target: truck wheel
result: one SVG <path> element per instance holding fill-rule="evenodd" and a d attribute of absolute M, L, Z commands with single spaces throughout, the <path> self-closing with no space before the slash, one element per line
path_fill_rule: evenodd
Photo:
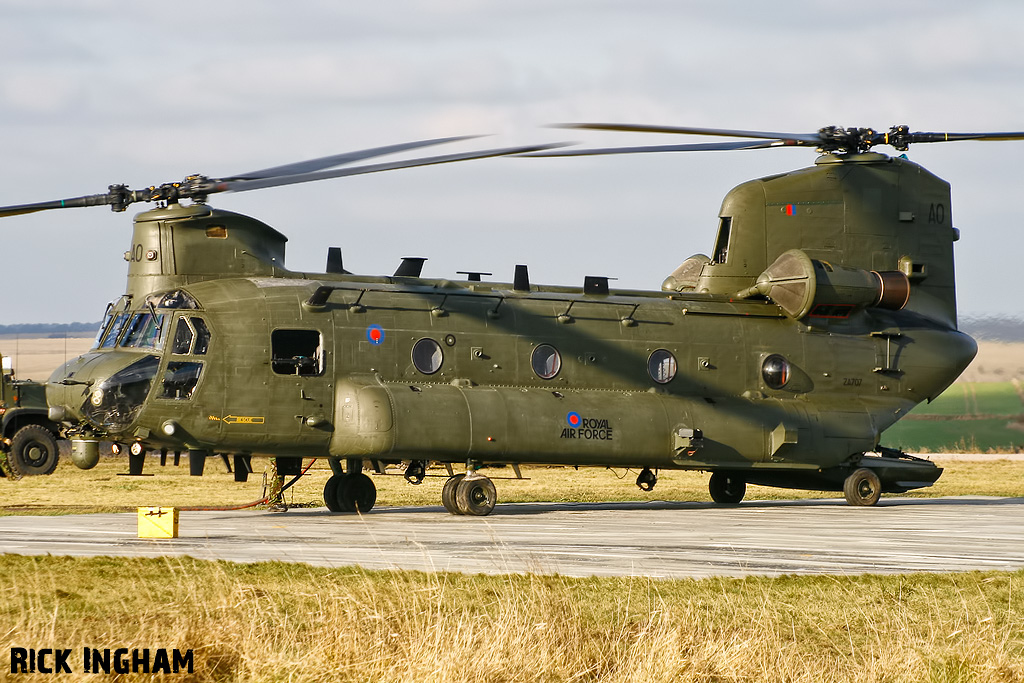
<path fill-rule="evenodd" d="M 9 457 L 9 465 L 16 476 L 39 475 L 47 475 L 53 472 L 58 464 L 59 454 L 56 438 L 48 429 L 39 425 L 31 424 L 23 427 L 15 433 L 11 443 L 11 451 Z"/>

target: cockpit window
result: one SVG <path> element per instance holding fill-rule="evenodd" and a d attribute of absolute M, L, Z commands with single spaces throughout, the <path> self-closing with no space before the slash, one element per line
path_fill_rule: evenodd
<path fill-rule="evenodd" d="M 273 330 L 271 337 L 271 363 L 273 371 L 278 374 L 309 376 L 314 376 L 322 374 L 324 369 L 323 360 L 322 338 L 318 330 L 288 330 Z"/>
<path fill-rule="evenodd" d="M 108 311 L 104 317 L 103 321 L 102 321 L 93 344 L 92 348 L 99 348 L 101 343 L 104 339 L 104 335 L 113 317 L 113 313 L 111 313 L 108 306 Z"/>
<path fill-rule="evenodd" d="M 717 237 L 712 262 L 716 264 L 723 264 L 727 262 L 731 233 L 732 221 L 732 217 L 722 216 L 720 220 L 719 232 Z"/>
<path fill-rule="evenodd" d="M 151 312 L 137 313 L 132 316 L 120 345 L 124 347 L 145 348 L 158 348 L 162 343 L 164 324 L 164 315 L 160 314 L 154 316 Z"/>
<path fill-rule="evenodd" d="M 206 354 L 209 346 L 211 335 L 209 330 L 205 322 L 202 318 L 189 318 L 194 327 L 196 334 L 196 341 L 193 350 L 193 355 L 202 355 Z"/>
<path fill-rule="evenodd" d="M 199 380 L 203 364 L 199 362 L 170 362 L 164 374 L 162 398 L 185 400 L 191 398 Z"/>
<path fill-rule="evenodd" d="M 113 321 L 107 329 L 98 348 L 113 348 L 116 344 L 117 340 L 129 317 L 128 313 L 120 313 L 115 316 Z"/>
<path fill-rule="evenodd" d="M 179 317 L 177 321 L 175 334 L 172 342 L 171 349 L 171 354 L 188 354 L 190 350 L 195 335 L 194 331 L 188 321 L 186 317 Z"/>
<path fill-rule="evenodd" d="M 182 316 L 178 319 L 173 340 L 171 346 L 171 353 L 178 354 L 206 355 L 209 346 L 211 334 L 205 322 L 202 318 Z"/>
<path fill-rule="evenodd" d="M 172 309 L 198 309 L 199 305 L 195 298 L 183 290 L 174 290 L 168 293 L 153 295 L 147 301 L 157 308 Z"/>

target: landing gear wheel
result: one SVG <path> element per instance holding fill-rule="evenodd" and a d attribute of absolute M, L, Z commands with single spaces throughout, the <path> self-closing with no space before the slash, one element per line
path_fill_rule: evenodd
<path fill-rule="evenodd" d="M 404 473 L 404 477 L 410 484 L 417 485 L 421 484 L 426 475 L 426 462 L 422 461 L 412 460 Z"/>
<path fill-rule="evenodd" d="M 452 476 L 446 481 L 442 490 L 442 503 L 445 508 L 450 514 L 457 515 L 462 514 L 459 510 L 456 500 L 456 491 L 460 482 L 467 476 L 463 473 Z"/>
<path fill-rule="evenodd" d="M 341 512 L 345 511 L 340 506 L 337 496 L 337 493 L 341 480 L 345 475 L 332 475 L 326 482 L 323 495 L 326 506 L 332 512 Z"/>
<path fill-rule="evenodd" d="M 873 506 L 878 502 L 881 492 L 881 482 L 876 473 L 867 468 L 859 468 L 847 477 L 844 483 L 844 494 L 848 504 L 858 506 Z"/>
<path fill-rule="evenodd" d="M 636 484 L 642 491 L 652 491 L 657 482 L 657 475 L 648 468 L 645 467 L 638 476 L 636 480 Z"/>
<path fill-rule="evenodd" d="M 376 501 L 377 492 L 373 482 L 365 473 L 359 473 L 344 475 L 338 485 L 336 499 L 344 512 L 367 513 L 372 509 Z"/>
<path fill-rule="evenodd" d="M 485 516 L 491 513 L 497 501 L 495 486 L 489 478 L 482 476 L 464 477 L 457 485 L 455 493 L 455 499 L 459 513 L 466 515 Z"/>
<path fill-rule="evenodd" d="M 16 432 L 11 443 L 11 449 L 8 460 L 12 471 L 16 477 L 32 475 L 47 475 L 52 473 L 58 464 L 59 454 L 57 442 L 52 432 L 41 425 L 26 425 Z"/>
<path fill-rule="evenodd" d="M 735 473 L 713 472 L 709 481 L 709 491 L 712 499 L 715 503 L 729 505 L 739 504 L 745 495 L 746 487 L 745 481 Z"/>

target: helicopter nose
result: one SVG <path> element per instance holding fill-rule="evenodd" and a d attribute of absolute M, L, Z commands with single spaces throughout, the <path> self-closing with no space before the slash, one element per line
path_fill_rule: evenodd
<path fill-rule="evenodd" d="M 60 423 L 75 423 L 83 417 L 77 408 L 81 405 L 83 395 L 95 381 L 93 378 L 96 366 L 102 364 L 104 357 L 110 354 L 88 353 L 66 362 L 52 373 L 46 385 L 46 397 L 49 408 L 48 416 L 52 421 Z"/>
<path fill-rule="evenodd" d="M 117 434 L 129 428 L 143 404 L 159 365 L 159 356 L 114 351 L 86 354 L 71 361 L 54 372 L 47 385 L 47 402 L 65 425 L 83 427 L 87 432 L 106 435 Z"/>

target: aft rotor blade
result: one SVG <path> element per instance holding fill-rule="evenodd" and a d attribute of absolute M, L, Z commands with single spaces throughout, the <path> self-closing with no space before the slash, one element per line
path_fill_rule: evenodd
<path fill-rule="evenodd" d="M 623 123 L 573 123 L 569 124 L 558 124 L 554 127 L 574 129 L 631 132 L 642 132 L 715 136 L 797 141 L 809 144 L 818 144 L 821 139 L 819 133 L 801 134 L 712 128 L 667 126 Z"/>
<path fill-rule="evenodd" d="M 555 148 L 566 143 L 549 144 L 504 148 L 446 155 L 375 164 L 344 169 L 327 170 L 263 179 L 217 181 L 212 192 L 239 192 L 300 183 L 400 169 L 456 162 L 460 161 L 493 157 L 515 155 Z"/>
<path fill-rule="evenodd" d="M 912 132 L 907 135 L 910 137 L 910 142 L 939 142 L 972 140 L 995 141 L 1024 140 L 1024 132 L 967 133 L 944 133 L 922 132 Z"/>
<path fill-rule="evenodd" d="M 481 136 L 457 136 L 402 143 L 334 155 L 253 171 L 224 178 L 221 180 L 250 180 L 307 173 L 356 162 L 366 159 L 375 157 L 423 147 L 473 139 Z"/>
<path fill-rule="evenodd" d="M 765 142 L 741 141 L 717 143 L 699 143 L 687 144 L 601 148 L 581 149 L 570 149 L 551 151 L 536 152 L 519 155 L 526 157 L 557 157 L 644 153 L 651 153 L 681 151 L 720 151 L 758 149 L 786 146 L 792 146 L 799 143 L 787 140 L 773 140 Z"/>

